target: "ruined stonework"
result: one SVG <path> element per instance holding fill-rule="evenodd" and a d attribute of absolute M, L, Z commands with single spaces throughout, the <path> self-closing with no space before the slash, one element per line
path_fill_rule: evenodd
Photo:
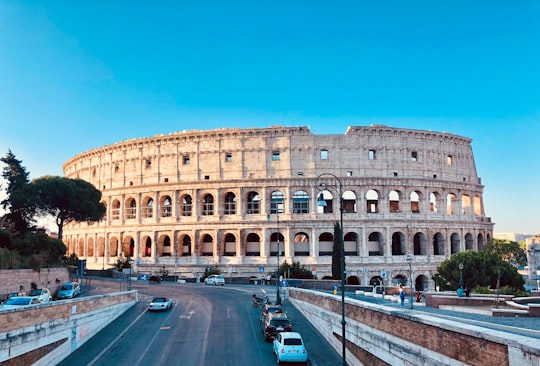
<path fill-rule="evenodd" d="M 164 270 L 184 277 L 194 277 L 208 266 L 217 266 L 229 277 L 263 276 L 276 270 L 278 249 L 280 262 L 299 262 L 312 269 L 318 278 L 330 275 L 335 222 L 339 223 L 342 208 L 346 262 L 349 278 L 360 283 L 409 283 L 410 267 L 417 290 L 427 288 L 436 266 L 452 254 L 466 250 L 478 250 L 492 238 L 493 224 L 485 214 L 483 203 L 483 186 L 477 174 L 470 139 L 455 134 L 372 125 L 350 127 L 341 135 L 315 135 L 306 127 L 282 127 L 188 131 L 124 141 L 79 154 L 64 164 L 65 177 L 86 179 L 102 191 L 107 210 L 106 219 L 97 223 L 72 223 L 65 228 L 63 239 L 70 252 L 86 259 L 97 268 L 115 263 L 119 257 L 133 257 L 138 272 L 159 273 Z M 319 199 L 327 203 L 326 207 L 318 206 Z"/>

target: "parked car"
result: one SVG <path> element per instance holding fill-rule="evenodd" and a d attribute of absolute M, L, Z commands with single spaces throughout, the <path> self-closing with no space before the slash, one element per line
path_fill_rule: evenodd
<path fill-rule="evenodd" d="M 20 308 L 36 304 L 40 304 L 41 302 L 37 297 L 23 296 L 14 296 L 5 301 L 0 307 L 0 310 L 13 309 Z"/>
<path fill-rule="evenodd" d="M 273 341 L 273 351 L 277 358 L 277 363 L 286 362 L 299 362 L 306 363 L 308 359 L 308 353 L 300 333 L 296 332 L 280 332 Z"/>
<path fill-rule="evenodd" d="M 73 298 L 80 295 L 81 293 L 80 286 L 78 282 L 69 282 L 63 284 L 58 291 L 56 297 L 58 299 L 66 299 Z"/>
<path fill-rule="evenodd" d="M 219 285 L 223 286 L 225 283 L 225 279 L 223 275 L 211 275 L 205 279 L 204 282 L 205 285 L 215 285 L 215 286 Z"/>
<path fill-rule="evenodd" d="M 261 322 L 264 322 L 266 317 L 269 316 L 273 315 L 275 313 L 285 313 L 281 305 L 270 304 L 266 304 L 261 306 L 261 311 L 260 318 Z"/>
<path fill-rule="evenodd" d="M 153 276 L 150 276 L 148 281 L 151 283 L 161 283 L 162 281 L 161 277 L 155 275 L 151 275 Z"/>
<path fill-rule="evenodd" d="M 292 326 L 290 321 L 285 313 L 275 313 L 266 317 L 262 325 L 262 331 L 264 335 L 266 341 L 270 340 L 275 339 L 276 335 L 281 332 L 292 332 Z"/>
<path fill-rule="evenodd" d="M 172 308 L 172 300 L 166 297 L 155 297 L 150 303 L 148 309 L 148 311 L 167 311 Z"/>
<path fill-rule="evenodd" d="M 52 297 L 50 291 L 46 288 L 43 288 L 39 289 L 35 289 L 30 291 L 27 295 L 27 296 L 35 298 L 39 300 L 39 302 L 45 303 L 48 302 L 52 301 Z"/>

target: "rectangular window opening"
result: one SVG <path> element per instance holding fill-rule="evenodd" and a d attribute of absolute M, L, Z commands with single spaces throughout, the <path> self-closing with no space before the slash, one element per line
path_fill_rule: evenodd
<path fill-rule="evenodd" d="M 280 160 L 280 152 L 278 151 L 273 151 L 272 154 L 272 160 L 275 161 Z"/>
<path fill-rule="evenodd" d="M 412 151 L 411 154 L 411 161 L 415 162 L 416 160 L 417 162 L 418 157 L 418 153 L 416 151 Z"/>
<path fill-rule="evenodd" d="M 374 150 L 369 150 L 368 155 L 368 159 L 371 160 L 375 160 L 376 158 L 376 151 Z"/>
<path fill-rule="evenodd" d="M 328 160 L 328 150 L 321 150 L 320 152 L 320 156 L 321 160 Z"/>

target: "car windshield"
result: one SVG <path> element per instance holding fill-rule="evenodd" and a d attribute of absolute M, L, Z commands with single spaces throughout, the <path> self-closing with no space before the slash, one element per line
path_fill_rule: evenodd
<path fill-rule="evenodd" d="M 5 302 L 5 305 L 26 305 L 30 304 L 31 300 L 32 299 L 20 297 L 13 297 L 11 298 Z"/>
<path fill-rule="evenodd" d="M 73 285 L 63 285 L 61 288 L 61 290 L 71 290 L 73 287 Z"/>
<path fill-rule="evenodd" d="M 166 299 L 164 298 L 154 298 L 152 302 L 156 303 L 161 302 L 166 302 Z"/>
<path fill-rule="evenodd" d="M 29 294 L 29 296 L 37 296 L 41 295 L 43 290 L 39 289 L 35 289 L 37 290 L 32 290 Z"/>
<path fill-rule="evenodd" d="M 271 325 L 276 326 L 285 326 L 289 325 L 289 321 L 286 319 L 275 319 L 271 320 Z"/>
<path fill-rule="evenodd" d="M 302 345 L 302 340 L 299 338 L 285 338 L 284 341 L 284 345 L 294 346 L 298 346 Z"/>

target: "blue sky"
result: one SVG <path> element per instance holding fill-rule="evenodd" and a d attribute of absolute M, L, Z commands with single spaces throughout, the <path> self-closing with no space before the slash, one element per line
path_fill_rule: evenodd
<path fill-rule="evenodd" d="M 228 127 L 309 126 L 314 134 L 344 133 L 348 125 L 384 124 L 389 126 L 450 132 L 472 138 L 478 173 L 485 187 L 484 201 L 486 213 L 496 223 L 495 232 L 540 233 L 540 171 L 539 154 L 540 116 L 540 2 L 536 1 L 412 1 L 192 1 L 11 1 L 0 1 L 0 153 L 3 157 L 10 148 L 34 178 L 44 175 L 62 175 L 62 164 L 78 153 L 127 139 L 192 129 L 208 129 Z"/>

